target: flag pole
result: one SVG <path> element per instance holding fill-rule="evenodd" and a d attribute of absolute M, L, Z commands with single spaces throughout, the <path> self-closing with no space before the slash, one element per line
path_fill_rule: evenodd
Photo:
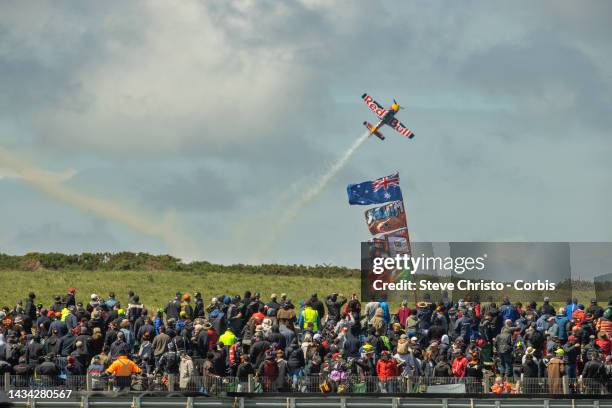
<path fill-rule="evenodd" d="M 408 219 L 406 206 L 402 196 L 402 205 L 403 207 L 406 220 L 406 229 L 408 244 L 409 255 L 412 259 L 412 249 L 410 236 L 410 232 L 408 226 Z M 413 291 L 414 295 L 414 299 L 415 309 L 417 305 L 418 295 L 418 286 L 415 286 L 415 290 Z M 411 261 L 411 277 L 416 276 L 415 274 L 412 274 L 413 266 Z M 398 178 L 399 176 L 399 170 L 397 170 Z"/>

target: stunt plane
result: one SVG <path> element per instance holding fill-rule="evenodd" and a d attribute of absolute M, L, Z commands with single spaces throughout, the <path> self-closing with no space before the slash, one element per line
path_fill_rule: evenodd
<path fill-rule="evenodd" d="M 384 108 L 370 96 L 365 93 L 363 93 L 362 98 L 368 107 L 377 115 L 380 120 L 375 126 L 365 121 L 363 122 L 364 126 L 369 130 L 370 135 L 374 135 L 382 140 L 386 138 L 378 131 L 383 125 L 387 125 L 391 127 L 399 133 L 411 139 L 414 137 L 414 133 L 410 130 L 397 119 L 395 118 L 395 114 L 401 109 L 400 105 L 394 100 L 388 110 Z"/>

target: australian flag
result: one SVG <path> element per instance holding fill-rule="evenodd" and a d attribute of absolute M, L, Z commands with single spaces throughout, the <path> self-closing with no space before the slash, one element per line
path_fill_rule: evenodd
<path fill-rule="evenodd" d="M 378 204 L 393 201 L 399 201 L 403 199 L 399 183 L 399 173 L 395 173 L 395 174 L 377 179 L 373 181 L 368 181 L 357 184 L 349 184 L 347 187 L 347 191 L 350 205 L 363 205 Z"/>

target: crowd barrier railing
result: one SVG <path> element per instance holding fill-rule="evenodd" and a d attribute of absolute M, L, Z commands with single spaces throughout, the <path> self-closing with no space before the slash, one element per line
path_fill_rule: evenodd
<path fill-rule="evenodd" d="M 272 378 L 253 376 L 244 379 L 211 375 L 182 377 L 177 374 L 122 377 L 110 377 L 95 375 L 22 376 L 6 373 L 0 387 L 5 392 L 11 389 L 51 389 L 79 391 L 189 392 L 221 396 L 236 392 L 253 393 L 277 393 L 284 392 L 300 394 L 382 393 L 431 394 L 441 393 L 551 395 L 612 395 L 612 380 L 604 380 L 585 378 L 521 378 L 495 383 L 495 377 L 476 378 L 470 377 L 393 377 L 382 379 L 378 377 L 353 375 L 340 375 L 336 376 L 327 374 L 303 376 L 287 376 L 283 378 Z"/>

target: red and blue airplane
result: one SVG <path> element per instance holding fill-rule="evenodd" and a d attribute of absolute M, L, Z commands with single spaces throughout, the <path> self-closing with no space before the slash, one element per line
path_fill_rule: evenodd
<path fill-rule="evenodd" d="M 370 135 L 374 135 L 383 141 L 386 138 L 380 133 L 379 129 L 384 125 L 387 125 L 391 127 L 399 133 L 411 139 L 416 135 L 396 118 L 395 115 L 402 107 L 394 100 L 388 109 L 384 108 L 370 96 L 365 93 L 363 93 L 362 98 L 368 107 L 377 115 L 380 120 L 375 126 L 365 121 L 363 122 L 364 126 L 369 130 Z"/>

